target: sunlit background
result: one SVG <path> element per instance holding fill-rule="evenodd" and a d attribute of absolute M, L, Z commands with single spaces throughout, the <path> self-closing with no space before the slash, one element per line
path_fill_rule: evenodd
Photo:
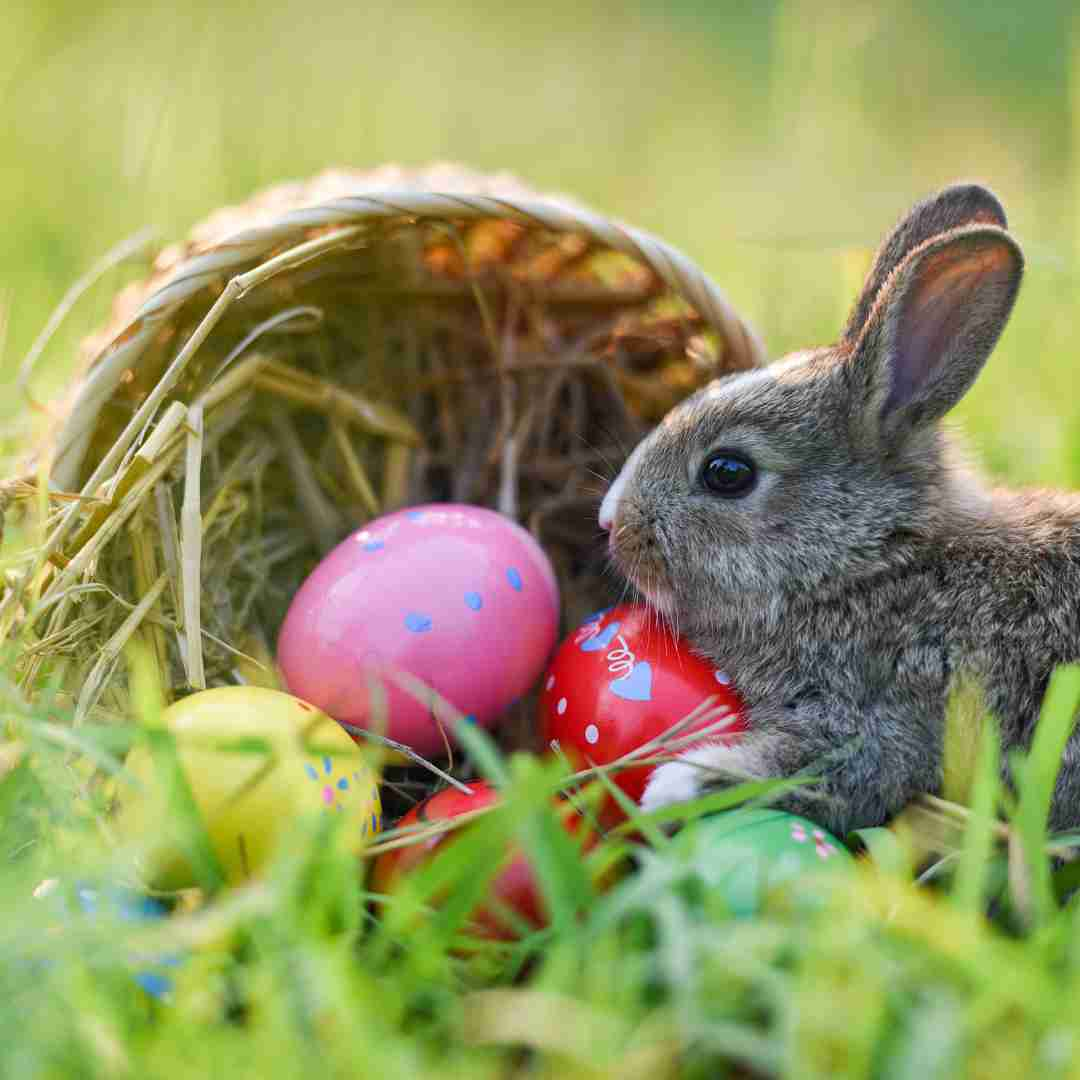
<path fill-rule="evenodd" d="M 454 158 L 485 170 L 509 169 L 543 190 L 561 190 L 666 238 L 702 264 L 761 329 L 772 353 L 832 339 L 858 284 L 868 251 L 909 203 L 950 179 L 980 178 L 1000 193 L 1030 264 L 1015 318 L 981 381 L 959 412 L 977 455 L 992 471 L 1011 480 L 1080 484 L 1080 395 L 1075 394 L 1075 329 L 1080 310 L 1080 21 L 1072 21 L 1067 0 L 1022 4 L 976 0 L 889 0 L 885 2 L 672 0 L 621 5 L 550 0 L 543 4 L 282 3 L 96 4 L 6 0 L 0 44 L 0 368 L 7 382 L 64 291 L 108 248 L 146 224 L 157 225 L 162 242 L 180 236 L 209 211 L 281 179 L 302 177 L 329 165 L 368 166 Z M 40 396 L 55 392 L 70 372 L 78 338 L 99 321 L 128 269 L 109 274 L 73 312 L 47 352 L 34 383 Z M 7 419 L 27 411 L 11 383 L 0 404 Z"/>

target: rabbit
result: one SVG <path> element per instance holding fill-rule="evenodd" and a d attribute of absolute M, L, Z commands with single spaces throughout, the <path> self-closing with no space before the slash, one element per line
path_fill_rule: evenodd
<path fill-rule="evenodd" d="M 640 803 L 646 811 L 690 799 L 739 779 L 814 775 L 818 782 L 785 794 L 776 804 L 840 833 L 885 822 L 919 794 L 941 790 L 945 702 L 953 679 L 963 673 L 979 680 L 1006 749 L 1028 746 L 1049 678 L 1056 664 L 1080 659 L 1080 499 L 1062 492 L 993 490 L 968 465 L 941 420 L 972 386 L 1010 316 L 1025 264 L 997 197 L 980 185 L 953 185 L 915 207 L 883 243 L 837 345 L 797 352 L 771 365 L 721 377 L 679 405 L 634 449 L 604 496 L 599 515 L 617 571 L 698 653 L 731 676 L 746 704 L 749 732 L 734 745 L 702 744 L 654 770 Z M 1055 830 L 1080 824 L 1080 736 L 1073 734 L 1065 753 L 1049 822 Z"/>

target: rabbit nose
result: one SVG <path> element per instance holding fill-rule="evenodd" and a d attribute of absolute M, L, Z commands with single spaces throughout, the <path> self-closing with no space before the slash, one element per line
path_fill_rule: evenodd
<path fill-rule="evenodd" d="M 625 473 L 620 473 L 607 491 L 601 504 L 598 517 L 598 521 L 602 530 L 609 531 L 613 524 L 616 514 L 618 502 L 625 485 Z"/>

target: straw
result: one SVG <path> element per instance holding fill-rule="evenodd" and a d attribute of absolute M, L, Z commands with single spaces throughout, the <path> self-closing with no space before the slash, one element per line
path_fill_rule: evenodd
<path fill-rule="evenodd" d="M 127 711 L 126 669 L 116 661 L 133 637 L 148 644 L 165 702 L 202 687 L 234 684 L 246 673 L 273 679 L 248 653 L 265 654 L 298 587 L 328 548 L 376 515 L 404 505 L 452 499 L 494 507 L 531 528 L 551 557 L 562 593 L 565 629 L 614 598 L 594 517 L 604 481 L 638 438 L 684 395 L 719 374 L 751 367 L 765 357 L 760 341 L 700 268 L 659 240 L 563 198 L 542 198 L 514 181 L 443 167 L 431 172 L 331 173 L 264 193 L 244 206 L 222 210 L 194 232 L 191 242 L 164 249 L 149 280 L 118 295 L 112 322 L 85 346 L 89 364 L 58 428 L 0 491 L 6 523 L 43 511 L 33 525 L 42 539 L 11 559 L 0 596 L 0 636 L 19 642 L 18 682 L 28 695 L 50 675 L 69 689 L 78 721 L 105 721 Z M 110 252 L 62 303 L 23 364 L 26 381 L 53 330 L 95 274 L 134 251 L 135 239 Z M 508 715 L 499 735 L 510 749 L 535 740 L 534 697 L 528 696 Z M 412 758 L 421 785 L 468 785 L 458 762 L 444 766 Z M 461 714 L 445 701 L 434 707 L 448 731 Z M 430 688 L 414 681 L 410 692 L 437 702 Z"/>

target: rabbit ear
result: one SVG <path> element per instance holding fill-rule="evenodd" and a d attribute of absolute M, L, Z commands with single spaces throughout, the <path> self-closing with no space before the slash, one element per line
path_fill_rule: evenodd
<path fill-rule="evenodd" d="M 888 277 L 909 253 L 933 237 L 965 226 L 984 224 L 1007 228 L 1007 222 L 1004 210 L 992 192 L 978 184 L 958 184 L 949 187 L 914 207 L 896 227 L 880 248 L 867 280 L 851 313 L 841 340 L 853 343 L 862 331 L 878 294 Z"/>
<path fill-rule="evenodd" d="M 997 227 L 975 225 L 935 237 L 910 253 L 884 284 L 861 335 L 846 360 L 862 421 L 872 424 L 879 439 L 893 443 L 917 427 L 940 419 L 970 388 L 1006 324 L 1020 284 L 1023 268 L 1023 253 L 1008 233 Z"/>

